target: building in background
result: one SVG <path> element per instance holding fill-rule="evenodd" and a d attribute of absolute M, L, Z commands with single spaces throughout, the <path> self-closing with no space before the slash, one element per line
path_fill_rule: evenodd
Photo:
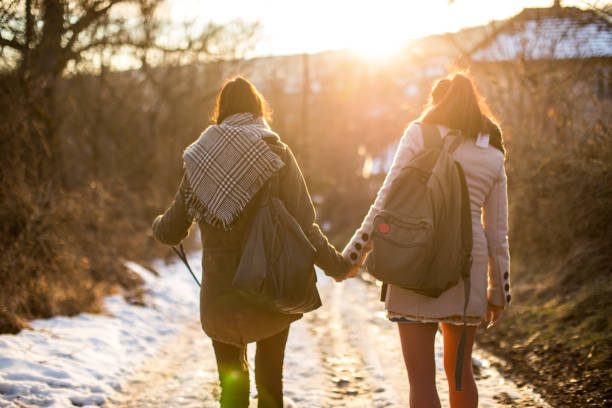
<path fill-rule="evenodd" d="M 536 134 L 546 134 L 551 142 L 561 142 L 573 134 L 578 141 L 588 136 L 593 127 L 611 128 L 609 120 L 612 115 L 612 25 L 610 18 L 594 10 L 585 10 L 572 7 L 562 7 L 557 3 L 551 8 L 528 8 L 506 21 L 492 23 L 489 27 L 472 29 L 470 34 L 479 33 L 480 41 L 467 52 L 459 49 L 463 43 L 454 34 L 445 35 L 449 45 L 457 44 L 455 56 L 462 55 L 459 63 L 469 66 L 487 99 L 493 102 L 494 113 L 503 125 L 513 122 L 525 123 L 517 137 L 532 137 Z M 363 176 L 384 175 L 390 168 L 397 145 L 396 141 L 373 155 L 366 155 L 363 166 Z M 513 134 L 506 134 L 506 138 L 512 139 Z"/>
<path fill-rule="evenodd" d="M 552 8 L 529 8 L 508 20 L 473 50 L 469 56 L 473 71 L 481 81 L 487 97 L 504 102 L 497 113 L 502 120 L 510 121 L 517 117 L 532 117 L 534 127 L 530 126 L 525 130 L 545 132 L 561 141 L 587 133 L 592 126 L 610 126 L 609 119 L 612 115 L 612 25 L 610 17 L 594 10 L 585 10 L 572 7 L 561 7 L 557 2 Z M 547 118 L 542 129 L 537 129 L 534 123 L 541 122 L 543 118 Z"/>

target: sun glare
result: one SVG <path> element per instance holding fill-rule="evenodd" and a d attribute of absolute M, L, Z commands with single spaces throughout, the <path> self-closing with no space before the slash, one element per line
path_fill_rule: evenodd
<path fill-rule="evenodd" d="M 442 18 L 435 19 L 425 18 L 419 18 L 420 15 L 434 15 L 438 4 L 423 3 L 416 5 L 410 2 L 403 3 L 397 2 L 392 13 L 387 12 L 381 13 L 380 7 L 363 7 L 353 13 L 353 22 L 345 22 L 346 30 L 338 35 L 347 46 L 347 48 L 366 59 L 379 60 L 388 58 L 397 54 L 413 39 L 435 31 L 443 32 L 447 26 Z"/>
<path fill-rule="evenodd" d="M 202 23 L 211 19 L 218 22 L 226 22 L 238 18 L 248 21 L 259 21 L 262 25 L 261 38 L 254 51 L 255 55 L 277 55 L 330 50 L 348 49 L 367 59 L 378 60 L 390 57 L 399 52 L 411 40 L 428 35 L 453 31 L 469 26 L 484 24 L 493 19 L 505 18 L 517 12 L 525 5 L 546 5 L 553 0 L 509 0 L 497 2 L 493 8 L 490 0 L 451 1 L 445 0 L 409 1 L 385 0 L 367 1 L 333 0 L 315 0 L 295 2 L 272 0 L 256 2 L 248 0 L 227 0 L 213 10 L 203 6 L 202 0 L 170 0 L 167 13 L 176 21 L 196 20 Z"/>
<path fill-rule="evenodd" d="M 377 61 L 386 59 L 398 54 L 404 44 L 403 39 L 394 39 L 397 41 L 390 41 L 387 39 L 376 37 L 370 37 L 360 41 L 349 45 L 348 49 L 363 58 L 369 60 Z"/>

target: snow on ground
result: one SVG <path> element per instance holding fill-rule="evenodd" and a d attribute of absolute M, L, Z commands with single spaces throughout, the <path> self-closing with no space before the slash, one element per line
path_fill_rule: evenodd
<path fill-rule="evenodd" d="M 197 287 L 182 264 L 174 263 L 166 266 L 159 262 L 153 267 L 160 272 L 160 279 L 135 263 L 126 263 L 145 279 L 150 307 L 131 306 L 119 295 L 108 297 L 105 301 L 106 315 L 83 314 L 73 317 L 59 317 L 31 322 L 33 330 L 24 330 L 17 335 L 0 335 L 0 407 L 13 406 L 33 406 L 56 407 L 102 405 L 108 395 L 121 388 L 122 381 L 147 359 L 155 354 L 161 344 L 182 328 L 187 320 L 193 319 L 198 313 L 198 292 Z M 199 265 L 196 255 L 191 263 Z"/>
<path fill-rule="evenodd" d="M 17 335 L 0 335 L 0 407 L 58 407 L 102 405 L 121 408 L 159 407 L 214 408 L 219 394 L 215 361 L 211 341 L 200 331 L 198 313 L 198 287 L 180 262 L 164 265 L 160 261 L 153 266 L 161 273 L 159 278 L 132 262 L 127 265 L 145 278 L 151 307 L 130 306 L 118 295 L 106 299 L 107 315 L 84 314 L 71 318 L 61 317 L 33 322 L 33 330 L 26 330 Z M 285 363 L 285 393 L 288 407 L 328 408 L 399 407 L 408 405 L 408 383 L 403 363 L 396 326 L 386 320 L 376 287 L 355 278 L 339 285 L 320 274 L 319 286 L 324 306 L 292 325 L 288 342 Z M 528 390 L 518 388 L 488 365 L 480 352 L 474 356 L 481 367 L 478 383 L 481 407 L 514 406 L 547 406 L 537 395 Z M 442 345 L 439 336 L 436 341 L 437 383 L 443 406 L 448 406 L 447 388 L 442 366 Z M 199 273 L 199 253 L 190 257 L 193 268 Z M 252 407 L 256 406 L 256 391 L 252 380 Z M 252 368 L 254 349 L 252 344 L 248 349 Z"/>

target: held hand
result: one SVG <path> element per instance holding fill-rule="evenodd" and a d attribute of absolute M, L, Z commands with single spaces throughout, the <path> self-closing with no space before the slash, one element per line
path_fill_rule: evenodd
<path fill-rule="evenodd" d="M 503 315 L 503 307 L 495 305 L 488 303 L 486 315 L 485 320 L 487 324 L 486 329 L 490 328 L 497 324 L 501 319 Z"/>
<path fill-rule="evenodd" d="M 364 247 L 361 253 L 360 258 L 355 261 L 349 268 L 345 275 L 341 277 L 334 278 L 336 282 L 341 282 L 349 278 L 353 278 L 357 276 L 362 268 L 369 253 L 372 249 L 372 244 L 370 240 Z M 349 262 L 354 262 L 345 255 L 345 259 Z"/>
<path fill-rule="evenodd" d="M 346 278 L 353 278 L 357 276 L 361 267 L 360 265 L 353 265 L 349 270 L 346 276 Z"/>
<path fill-rule="evenodd" d="M 366 260 L 369 253 L 372 249 L 372 245 L 370 240 L 364 247 L 360 257 L 353 265 L 349 270 L 346 277 L 349 278 L 353 278 L 359 275 L 359 273 L 364 265 Z"/>
<path fill-rule="evenodd" d="M 359 265 L 352 265 L 347 271 L 345 275 L 332 278 L 337 282 L 341 282 L 349 278 L 353 278 L 354 277 L 358 274 L 360 267 Z"/>
<path fill-rule="evenodd" d="M 364 251 L 363 251 L 361 256 L 354 265 L 353 264 L 347 273 L 346 277 L 346 279 L 351 278 L 353 278 L 359 275 L 359 273 L 363 266 L 367 257 L 367 256 L 371 249 L 371 246 L 364 248 Z"/>

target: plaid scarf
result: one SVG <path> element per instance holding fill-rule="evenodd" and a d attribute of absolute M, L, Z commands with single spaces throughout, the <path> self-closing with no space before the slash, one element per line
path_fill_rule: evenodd
<path fill-rule="evenodd" d="M 189 214 L 199 221 L 203 221 L 215 226 L 229 230 L 231 225 L 256 193 L 274 173 L 284 166 L 283 162 L 267 145 L 263 138 L 272 137 L 279 141 L 279 136 L 273 132 L 263 118 L 247 113 L 241 113 L 227 117 L 221 124 L 208 127 L 194 143 L 187 147 L 183 155 L 187 180 L 187 187 L 184 197 Z"/>

